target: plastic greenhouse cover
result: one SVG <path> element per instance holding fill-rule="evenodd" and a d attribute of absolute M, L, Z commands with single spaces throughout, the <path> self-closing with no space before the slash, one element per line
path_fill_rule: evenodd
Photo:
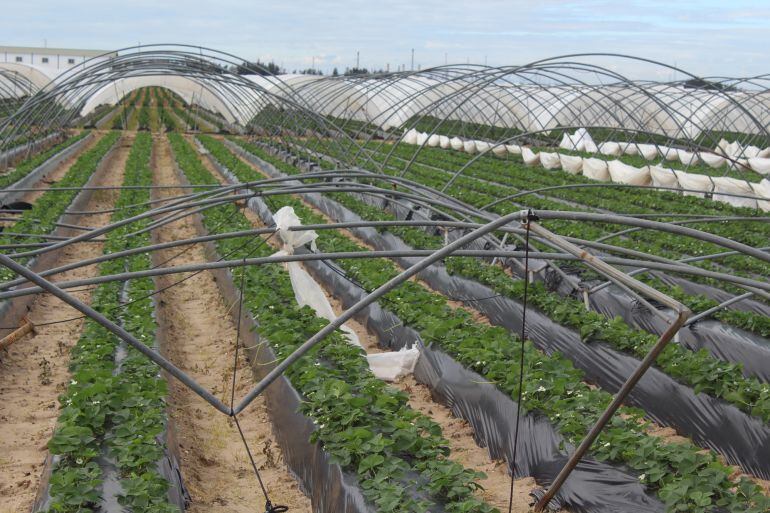
<path fill-rule="evenodd" d="M 770 181 L 767 179 L 763 179 L 758 183 L 752 183 L 751 185 L 755 195 L 763 197 L 768 199 L 768 201 L 757 201 L 757 206 L 765 212 L 770 212 Z"/>
<path fill-rule="evenodd" d="M 512 144 L 508 144 L 506 145 L 505 146 L 506 150 L 509 154 L 518 155 L 522 154 L 522 148 L 520 145 Z"/>
<path fill-rule="evenodd" d="M 704 193 L 690 192 L 682 192 L 686 196 L 695 196 L 704 198 L 706 193 L 712 192 L 714 188 L 714 184 L 710 176 L 692 173 L 680 172 L 677 175 L 679 182 L 682 188 L 700 191 Z"/>
<path fill-rule="evenodd" d="M 443 135 L 439 135 L 439 144 L 442 149 L 449 149 L 450 147 L 450 138 L 447 136 Z"/>
<path fill-rule="evenodd" d="M 460 151 L 464 149 L 464 144 L 462 140 L 458 137 L 452 137 L 450 140 L 450 145 L 452 149 L 456 151 Z"/>
<path fill-rule="evenodd" d="M 463 151 L 470 154 L 475 154 L 476 152 L 476 145 L 475 141 L 471 140 L 467 140 L 463 142 Z"/>

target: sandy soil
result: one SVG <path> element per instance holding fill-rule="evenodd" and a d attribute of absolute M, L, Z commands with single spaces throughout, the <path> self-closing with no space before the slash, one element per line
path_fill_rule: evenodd
<path fill-rule="evenodd" d="M 264 501 L 237 430 L 231 419 L 219 413 L 188 389 L 173 381 L 170 385 L 171 414 L 177 429 L 184 479 L 193 499 L 189 513 L 218 512 L 252 513 L 259 510 Z M 172 361 L 227 403 L 231 385 L 236 329 L 211 274 L 201 273 L 160 294 L 159 316 L 168 326 L 165 352 Z M 259 397 L 239 420 L 273 503 L 289 506 L 293 513 L 311 512 L 310 500 L 299 490 L 297 483 L 284 464 L 281 451 L 273 437 L 272 428 L 264 402 Z M 164 137 L 156 140 L 156 183 L 166 185 L 179 183 L 173 172 L 170 148 Z M 159 241 L 166 241 L 196 236 L 193 222 L 186 218 L 158 230 Z M 243 396 L 254 384 L 248 362 L 242 357 L 239 362 L 236 398 Z M 175 265 L 206 261 L 202 246 L 196 246 L 169 263 Z M 158 253 L 155 258 L 160 262 L 179 253 L 180 247 Z M 176 275 L 163 277 L 157 281 L 159 286 L 167 286 L 183 277 Z M 166 196 L 180 194 L 182 190 L 166 189 L 158 193 Z"/>
<path fill-rule="evenodd" d="M 433 400 L 429 388 L 416 382 L 414 377 L 410 376 L 393 385 L 409 395 L 409 403 L 411 407 L 429 417 L 441 426 L 444 437 L 448 440 L 451 450 L 451 459 L 463 464 L 467 468 L 485 473 L 487 477 L 479 482 L 485 488 L 479 494 L 485 501 L 503 511 L 507 511 L 510 491 L 510 478 L 504 462 L 492 460 L 487 451 L 476 444 L 471 426 L 465 421 L 454 416 L 449 409 Z M 530 500 L 529 492 L 538 486 L 532 478 L 516 479 L 514 490 L 513 513 L 528 513 Z M 368 353 L 384 352 L 377 345 L 376 337 L 368 331 L 362 323 L 353 320 L 346 323 L 356 334 Z M 344 310 L 338 300 L 324 290 L 337 316 Z M 246 215 L 256 228 L 262 226 L 257 215 L 247 209 Z M 209 162 L 204 159 L 209 170 L 222 182 L 223 178 Z M 311 206 L 305 204 L 319 215 L 323 215 Z M 353 237 L 351 233 L 346 233 L 349 237 Z M 274 241 L 270 240 L 271 245 L 275 245 Z"/>
<path fill-rule="evenodd" d="M 30 335 L 12 345 L 5 354 L 0 354 L 0 423 L 4 427 L 0 431 L 0 513 L 15 513 L 28 511 L 36 495 L 44 461 L 47 455 L 46 444 L 52 434 L 59 413 L 57 397 L 65 390 L 69 375 L 67 368 L 69 350 L 77 342 L 82 326 L 82 320 L 37 327 L 37 334 Z M 79 316 L 76 310 L 47 294 L 42 294 L 33 305 L 29 317 L 34 325 Z M 125 162 L 130 148 L 130 141 L 125 138 L 97 180 L 96 185 L 114 186 L 122 183 Z M 66 247 L 57 264 L 62 265 L 102 255 L 102 244 L 90 243 Z M 118 191 L 99 191 L 94 194 L 86 208 L 93 209 L 109 209 L 117 198 Z M 57 279 L 77 279 L 96 276 L 98 271 L 97 265 L 92 265 L 57 275 Z M 93 226 L 101 226 L 109 223 L 109 213 L 88 217 L 87 223 Z M 90 291 L 72 293 L 80 300 L 90 302 Z"/>

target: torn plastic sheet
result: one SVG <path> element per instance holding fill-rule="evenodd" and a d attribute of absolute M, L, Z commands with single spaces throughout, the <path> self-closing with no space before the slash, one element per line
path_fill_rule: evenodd
<path fill-rule="evenodd" d="M 337 318 L 322 288 L 310 275 L 304 268 L 302 262 L 288 262 L 284 265 L 288 272 L 296 300 L 300 306 L 309 306 L 321 317 L 331 321 Z M 413 347 L 391 353 L 367 354 L 366 358 L 370 369 L 377 378 L 388 381 L 393 381 L 412 373 L 419 356 L 419 348 Z M 292 207 L 285 206 L 278 210 L 272 217 L 278 229 L 278 234 L 283 242 L 283 249 L 274 255 L 282 255 L 293 254 L 296 249 L 309 244 L 313 246 L 318 234 L 314 231 L 292 231 L 288 228 L 295 226 L 301 226 L 301 221 L 294 211 Z M 357 335 L 349 326 L 343 324 L 340 328 L 346 335 L 350 343 L 363 348 Z"/>
<path fill-rule="evenodd" d="M 650 418 L 660 424 L 673 427 L 688 436 L 698 445 L 712 449 L 722 454 L 729 463 L 738 465 L 754 475 L 765 479 L 770 478 L 770 428 L 760 420 L 748 415 L 726 402 L 704 394 L 697 394 L 689 387 L 678 382 L 654 366 L 645 375 L 629 395 L 629 402 L 645 410 Z M 609 392 L 616 392 L 627 378 L 639 365 L 639 360 L 599 342 L 584 342 L 577 332 L 556 323 L 540 312 L 530 308 L 528 315 L 530 339 L 547 354 L 557 351 L 565 355 L 593 381 Z M 433 265 L 418 275 L 432 287 L 449 298 L 458 298 L 488 317 L 493 324 L 502 326 L 517 334 L 521 328 L 521 305 L 512 299 L 500 296 L 493 290 L 479 283 L 462 277 L 449 275 L 443 266 Z M 376 249 L 385 250 L 412 249 L 403 242 L 387 232 L 381 234 L 371 227 L 350 229 L 354 234 Z M 316 193 L 300 194 L 336 222 L 356 221 L 361 218 L 335 202 Z M 393 259 L 404 269 L 420 260 L 413 256 Z M 264 171 L 275 176 L 283 175 L 272 166 L 254 157 Z"/>

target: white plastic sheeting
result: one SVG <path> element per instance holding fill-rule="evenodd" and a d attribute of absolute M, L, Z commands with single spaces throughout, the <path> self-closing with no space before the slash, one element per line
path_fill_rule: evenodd
<path fill-rule="evenodd" d="M 496 144 L 492 149 L 492 151 L 496 156 L 501 157 L 507 154 L 507 150 L 505 145 L 501 144 Z"/>
<path fill-rule="evenodd" d="M 684 189 L 689 189 L 697 191 L 702 191 L 704 193 L 683 191 L 683 195 L 690 196 L 705 197 L 705 193 L 713 191 L 714 185 L 710 176 L 692 173 L 681 172 L 677 174 L 680 185 Z"/>
<path fill-rule="evenodd" d="M 699 160 L 698 155 L 695 153 L 690 152 L 685 150 L 677 149 L 676 154 L 678 159 L 683 165 L 688 166 L 692 166 L 697 164 Z"/>
<path fill-rule="evenodd" d="M 509 145 L 505 145 L 506 150 L 509 154 L 516 155 L 521 155 L 522 153 L 522 147 L 518 145 L 514 144 L 507 144 Z"/>
<path fill-rule="evenodd" d="M 574 175 L 580 174 L 583 168 L 583 158 L 578 156 L 574 156 L 559 154 L 559 158 L 562 169 L 567 172 Z"/>
<path fill-rule="evenodd" d="M 756 207 L 756 200 L 748 198 L 744 198 L 726 195 L 719 193 L 726 193 L 744 195 L 755 195 L 751 186 L 747 181 L 728 177 L 713 177 L 714 187 L 714 191 L 713 200 L 724 202 L 735 206 L 752 208 Z"/>
<path fill-rule="evenodd" d="M 450 139 L 449 137 L 444 135 L 440 135 L 439 138 L 439 144 L 442 149 L 447 149 L 451 147 L 450 143 Z"/>
<path fill-rule="evenodd" d="M 643 186 L 651 183 L 649 167 L 647 166 L 641 169 L 626 164 L 618 160 L 613 160 L 608 162 L 608 168 L 610 176 L 613 182 L 626 184 Z"/>
<path fill-rule="evenodd" d="M 579 128 L 571 135 L 565 132 L 559 145 L 560 148 L 569 150 L 593 153 L 595 153 L 599 150 L 588 132 L 585 128 Z"/>
<path fill-rule="evenodd" d="M 607 162 L 601 159 L 593 158 L 584 158 L 582 164 L 583 175 L 591 179 L 599 181 L 610 181 L 610 175 Z"/>
<path fill-rule="evenodd" d="M 710 167 L 714 168 L 718 168 L 724 165 L 726 161 L 725 156 L 718 155 L 713 153 L 701 152 L 699 155 L 701 160 Z"/>
<path fill-rule="evenodd" d="M 770 175 L 770 158 L 757 157 L 753 157 L 748 159 L 748 163 L 750 168 L 754 171 L 763 175 Z"/>
<path fill-rule="evenodd" d="M 450 139 L 450 145 L 453 150 L 459 151 L 463 150 L 464 145 L 462 140 L 458 137 L 454 137 Z"/>
<path fill-rule="evenodd" d="M 472 140 L 467 140 L 463 142 L 463 151 L 470 154 L 475 154 L 476 152 L 476 142 Z"/>
<path fill-rule="evenodd" d="M 758 201 L 757 204 L 758 207 L 765 212 L 770 212 L 770 183 L 767 179 L 763 179 L 758 183 L 752 183 L 751 186 L 753 190 L 754 195 L 769 199 L 766 201 Z"/>
<path fill-rule="evenodd" d="M 670 168 L 664 168 L 659 166 L 651 165 L 649 168 L 652 185 L 658 187 L 675 188 L 679 188 L 678 172 Z"/>
<path fill-rule="evenodd" d="M 525 165 L 532 167 L 538 165 L 540 162 L 540 153 L 534 153 L 530 148 L 526 147 L 521 147 L 521 154 L 524 161 Z"/>
<path fill-rule="evenodd" d="M 599 152 L 604 155 L 611 156 L 621 156 L 622 152 L 621 145 L 616 142 L 603 142 L 598 145 Z"/>
<path fill-rule="evenodd" d="M 417 138 L 418 134 L 417 130 L 413 129 L 410 129 L 403 134 L 402 141 L 403 143 L 413 145 L 417 143 Z"/>
<path fill-rule="evenodd" d="M 433 134 L 429 136 L 427 141 L 427 145 L 431 147 L 438 147 L 440 143 L 440 139 L 438 135 L 437 134 Z"/>
<path fill-rule="evenodd" d="M 638 154 L 647 160 L 653 160 L 657 158 L 659 153 L 658 146 L 651 144 L 638 144 L 637 147 Z"/>
<path fill-rule="evenodd" d="M 301 306 L 309 306 L 320 316 L 332 322 L 337 318 L 322 288 L 304 268 L 300 262 L 288 262 L 284 264 L 289 274 L 297 303 Z M 399 351 L 370 354 L 366 356 L 370 368 L 376 377 L 388 381 L 393 381 L 413 372 L 420 354 L 419 349 L 415 347 L 410 349 L 403 348 Z M 301 221 L 294 211 L 292 207 L 284 206 L 273 215 L 278 230 L 278 234 L 283 244 L 283 248 L 274 255 L 284 255 L 293 254 L 294 249 L 309 243 L 313 244 L 318 234 L 313 231 L 290 231 L 290 227 L 301 225 Z M 344 332 L 351 344 L 363 347 L 355 332 L 344 323 L 340 329 Z"/>
<path fill-rule="evenodd" d="M 559 154 L 550 152 L 540 152 L 540 160 L 541 164 L 544 168 L 549 170 L 558 169 L 561 167 L 560 161 Z"/>

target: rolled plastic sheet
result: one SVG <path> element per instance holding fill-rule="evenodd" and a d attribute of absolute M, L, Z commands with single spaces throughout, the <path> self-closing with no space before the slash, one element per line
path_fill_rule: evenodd
<path fill-rule="evenodd" d="M 435 134 L 431 134 L 428 138 L 427 141 L 427 145 L 430 147 L 438 147 L 440 144 L 440 139 L 439 135 Z"/>
<path fill-rule="evenodd" d="M 752 145 L 744 146 L 741 157 L 749 159 L 750 158 L 757 157 L 761 150 L 757 147 Z"/>
<path fill-rule="evenodd" d="M 679 159 L 678 154 L 678 149 L 662 145 L 657 147 L 659 153 L 661 157 L 668 161 L 675 161 Z"/>
<path fill-rule="evenodd" d="M 455 150 L 456 151 L 462 151 L 464 147 L 464 143 L 461 139 L 457 137 L 454 137 L 450 139 L 450 143 L 451 149 Z"/>
<path fill-rule="evenodd" d="M 475 141 L 471 140 L 467 140 L 463 142 L 463 146 L 462 150 L 466 153 L 471 154 L 475 154 L 477 150 Z"/>
<path fill-rule="evenodd" d="M 751 185 L 754 195 L 762 197 L 768 200 L 758 200 L 757 203 L 758 208 L 765 212 L 770 212 L 770 182 L 768 179 L 764 179 L 757 183 L 752 183 Z"/>
<path fill-rule="evenodd" d="M 540 153 L 534 153 L 530 148 L 526 147 L 522 147 L 522 151 L 521 154 L 525 165 L 530 167 L 538 165 L 540 162 Z"/>
<path fill-rule="evenodd" d="M 546 169 L 550 170 L 559 169 L 561 166 L 559 155 L 558 153 L 544 152 L 540 152 L 540 161 L 542 166 Z"/>
<path fill-rule="evenodd" d="M 421 146 L 425 145 L 429 137 L 427 133 L 422 132 L 418 132 L 417 135 L 415 144 Z"/>
<path fill-rule="evenodd" d="M 408 129 L 410 130 L 406 131 L 402 138 L 402 142 L 406 144 L 414 145 L 417 144 L 417 134 L 418 134 L 417 130 L 413 129 Z"/>
<path fill-rule="evenodd" d="M 647 166 L 643 168 L 637 168 L 626 164 L 618 160 L 612 160 L 608 162 L 608 169 L 612 182 L 634 185 L 648 185 L 651 183 L 650 172 Z"/>
<path fill-rule="evenodd" d="M 623 152 L 619 143 L 615 142 L 603 142 L 598 145 L 599 154 L 600 153 L 607 156 L 621 156 Z"/>
<path fill-rule="evenodd" d="M 507 150 L 505 145 L 503 144 L 495 144 L 492 148 L 492 153 L 499 157 L 505 156 L 507 154 Z"/>
<path fill-rule="evenodd" d="M 490 149 L 491 145 L 487 142 L 485 141 L 478 140 L 474 141 L 475 145 L 475 149 L 478 153 L 482 153 Z"/>
<path fill-rule="evenodd" d="M 753 196 L 753 190 L 748 181 L 727 177 L 713 177 L 714 189 L 713 200 L 727 203 L 734 206 L 740 207 L 757 208 L 757 201 L 754 199 L 722 194 L 723 193 Z"/>
<path fill-rule="evenodd" d="M 624 154 L 629 155 L 639 155 L 639 149 L 637 144 L 635 143 L 620 143 L 620 146 Z"/>
<path fill-rule="evenodd" d="M 748 159 L 748 164 L 750 168 L 754 171 L 763 175 L 770 175 L 770 158 L 757 157 L 753 157 Z"/>
<path fill-rule="evenodd" d="M 722 166 L 727 162 L 724 156 L 715 154 L 716 153 L 700 152 L 699 155 L 700 159 L 707 165 L 712 168 L 718 168 Z"/>
<path fill-rule="evenodd" d="M 679 188 L 679 183 L 676 171 L 670 168 L 665 168 L 658 166 L 650 165 L 649 168 L 652 185 L 657 187 L 674 188 Z"/>
<path fill-rule="evenodd" d="M 759 158 L 770 158 L 770 146 L 766 148 L 761 150 L 757 153 L 756 157 Z"/>
<path fill-rule="evenodd" d="M 449 137 L 444 135 L 439 135 L 439 146 L 443 149 L 449 149 L 451 146 Z"/>
<path fill-rule="evenodd" d="M 577 150 L 576 146 L 572 140 L 571 136 L 565 132 L 563 135 L 561 140 L 559 144 L 559 148 L 570 150 Z"/>
<path fill-rule="evenodd" d="M 583 158 L 578 156 L 565 155 L 560 153 L 559 157 L 561 168 L 565 171 L 571 174 L 576 175 L 580 174 L 583 168 Z"/>
<path fill-rule="evenodd" d="M 30 193 L 16 190 L 34 187 L 35 183 L 45 178 L 66 160 L 80 150 L 94 137 L 93 132 L 76 142 L 52 156 L 22 178 L 10 185 L 5 187 L 0 194 L 0 205 L 4 205 L 18 201 Z M 0 163 L 4 160 L 0 157 Z"/>
<path fill-rule="evenodd" d="M 702 198 L 706 198 L 706 193 L 711 193 L 714 189 L 715 185 L 711 177 L 707 175 L 703 175 L 695 173 L 679 172 L 677 175 L 680 185 L 684 189 L 683 194 L 686 196 L 694 196 Z M 702 192 L 691 192 L 696 191 L 704 191 Z"/>
<path fill-rule="evenodd" d="M 657 145 L 647 144 L 639 144 L 636 145 L 639 156 L 640 155 L 647 160 L 653 160 L 658 158 L 659 153 Z"/>
<path fill-rule="evenodd" d="M 676 152 L 677 158 L 683 165 L 687 166 L 691 166 L 696 165 L 699 161 L 698 155 L 699 154 L 680 149 L 677 149 Z"/>
<path fill-rule="evenodd" d="M 506 146 L 505 144 L 506 151 L 510 154 L 514 155 L 518 155 L 522 154 L 522 148 L 520 145 L 512 144 L 507 144 Z"/>
<path fill-rule="evenodd" d="M 584 158 L 582 164 L 582 172 L 584 176 L 591 179 L 605 182 L 611 179 L 609 172 L 607 163 L 605 160 L 594 158 Z"/>

